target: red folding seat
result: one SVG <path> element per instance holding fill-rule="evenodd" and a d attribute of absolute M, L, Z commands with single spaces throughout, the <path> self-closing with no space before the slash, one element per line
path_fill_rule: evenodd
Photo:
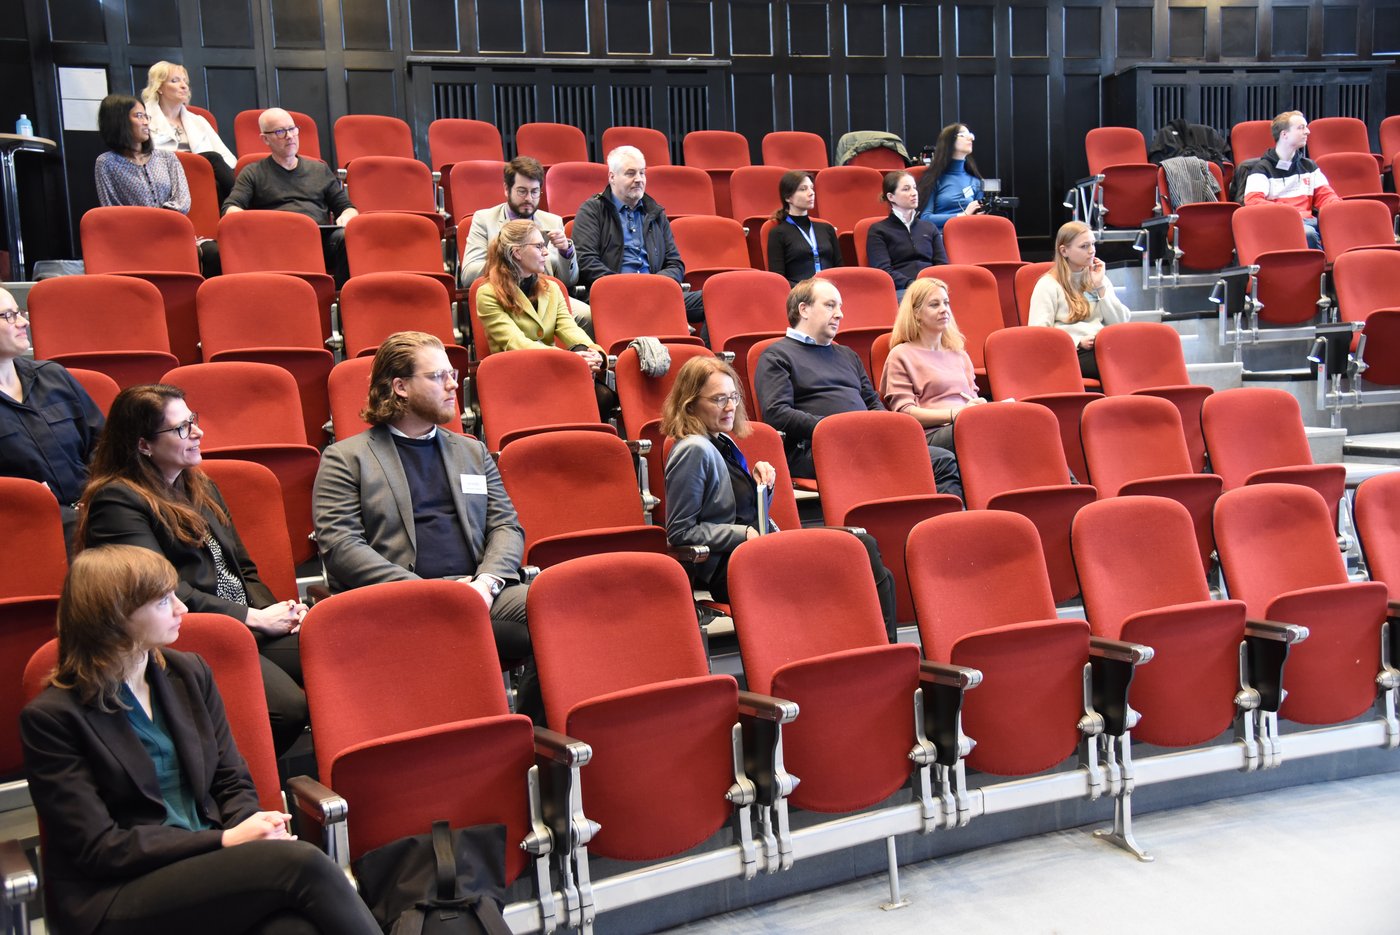
<path fill-rule="evenodd" d="M 730 216 L 742 223 L 748 231 L 751 265 L 756 269 L 768 269 L 764 253 L 767 239 L 760 236 L 764 221 L 772 216 L 780 204 L 778 189 L 781 178 L 788 170 L 780 166 L 760 166 L 744 165 L 733 170 L 729 178 Z"/>
<path fill-rule="evenodd" d="M 203 279 L 200 273 L 194 228 L 188 218 L 176 212 L 159 208 L 137 207 L 97 207 L 85 213 L 79 225 L 86 273 L 117 274 L 147 280 L 159 289 L 164 301 L 169 350 L 184 364 L 199 361 L 195 294 Z M 230 271 L 225 261 L 224 271 Z"/>
<path fill-rule="evenodd" d="M 693 167 L 664 164 L 654 167 L 648 162 L 646 193 L 662 206 L 670 220 L 693 215 L 712 216 L 717 214 L 712 183 L 710 177 L 704 170 Z"/>
<path fill-rule="evenodd" d="M 851 156 L 844 165 L 873 168 L 882 173 L 890 171 L 907 169 L 907 165 L 903 157 L 897 151 L 881 146 L 861 151 Z"/>
<path fill-rule="evenodd" d="M 1246 161 L 1260 158 L 1264 153 L 1276 145 L 1272 136 L 1270 120 L 1252 120 L 1237 123 L 1232 127 L 1229 140 L 1231 148 L 1233 162 L 1237 166 Z"/>
<path fill-rule="evenodd" d="M 553 851 L 566 869 L 575 845 L 582 847 L 596 827 L 568 804 L 545 825 L 539 822 L 541 785 L 558 793 L 566 804 L 576 795 L 577 768 L 588 761 L 588 747 L 560 734 L 535 729 L 527 717 L 509 712 L 487 610 L 481 599 L 457 582 L 429 580 L 385 583 L 340 594 L 317 603 L 307 615 L 301 633 L 301 653 L 320 778 L 342 795 L 356 820 L 349 823 L 348 859 L 408 835 L 425 833 L 434 821 L 445 820 L 458 829 L 485 823 L 505 825 L 507 883 L 533 865 L 538 894 L 552 890 L 549 860 Z M 553 899 L 543 900 L 544 928 L 554 927 Z M 412 628 L 385 627 L 385 620 L 400 618 L 412 613 Z"/>
<path fill-rule="evenodd" d="M 76 368 L 68 368 L 69 374 L 79 383 L 92 399 L 104 416 L 108 414 L 111 405 L 121 388 L 110 376 L 99 371 Z"/>
<path fill-rule="evenodd" d="M 818 271 L 817 277 L 833 283 L 841 294 L 843 316 L 836 342 L 855 350 L 866 367 L 873 384 L 877 383 L 879 374 L 871 372 L 870 349 L 877 337 L 892 330 L 899 305 L 891 278 L 882 270 L 864 267 L 840 267 Z"/>
<path fill-rule="evenodd" d="M 387 337 L 401 331 L 421 331 L 431 334 L 443 342 L 450 364 L 464 376 L 473 368 L 468 350 L 457 343 L 453 323 L 451 296 L 447 288 L 439 281 L 411 273 L 383 272 L 352 277 L 342 290 L 340 304 L 346 356 L 372 356 Z M 459 379 L 459 403 L 465 403 L 467 379 Z"/>
<path fill-rule="evenodd" d="M 1171 229 L 1175 248 L 1179 253 L 1175 261 L 1190 270 L 1214 270 L 1231 266 L 1234 258 L 1234 244 L 1231 227 L 1231 217 L 1240 206 L 1229 200 L 1224 177 L 1219 166 L 1211 162 L 1204 163 L 1219 187 L 1220 193 L 1214 201 L 1190 202 L 1173 206 L 1165 169 L 1159 167 L 1157 184 L 1163 212 L 1177 215 Z"/>
<path fill-rule="evenodd" d="M 1397 277 L 1400 273 L 1400 251 L 1389 249 L 1363 249 L 1349 252 L 1337 258 L 1333 271 L 1333 280 L 1337 293 L 1340 320 L 1365 323 L 1362 333 L 1368 338 L 1362 357 L 1367 365 L 1364 375 L 1367 381 L 1384 385 L 1400 385 L 1400 294 Z"/>
<path fill-rule="evenodd" d="M 781 531 L 803 529 L 794 492 L 794 483 L 788 468 L 782 435 L 770 426 L 755 419 L 750 412 L 749 426 L 750 432 L 744 438 L 731 438 L 750 464 L 765 460 L 773 466 L 776 476 L 769 507 L 769 518 Z M 667 436 L 663 442 L 662 465 L 668 460 L 676 440 Z M 719 607 L 724 615 L 728 615 L 728 605 L 710 602 L 711 606 Z M 664 476 L 657 478 L 657 486 L 664 489 Z"/>
<path fill-rule="evenodd" d="M 580 556 L 606 552 L 668 552 L 665 528 L 647 523 L 637 475 L 627 444 L 611 433 L 563 429 L 520 438 L 500 451 L 499 470 L 525 533 L 525 564 L 546 568 Z"/>
<path fill-rule="evenodd" d="M 1211 513 L 1224 485 L 1220 475 L 1193 472 L 1178 409 L 1167 400 L 1148 396 L 1117 396 L 1094 400 L 1083 409 L 1081 432 L 1089 479 L 1103 498 L 1138 495 L 1163 497 L 1180 503 L 1190 513 L 1202 568 L 1209 571 L 1214 545 Z"/>
<path fill-rule="evenodd" d="M 751 379 L 748 367 L 748 351 L 757 341 L 784 334 L 787 326 L 786 301 L 789 290 L 788 282 L 779 274 L 757 270 L 721 272 L 707 280 L 705 285 L 706 317 L 711 346 L 715 349 L 735 354 L 733 366 L 740 378 L 741 388 L 748 399 L 753 399 Z M 758 412 L 750 412 L 751 418 L 757 418 Z"/>
<path fill-rule="evenodd" d="M 1378 687 L 1394 718 L 1395 669 L 1382 666 L 1387 587 L 1379 582 L 1351 582 L 1336 542 L 1335 525 L 1326 502 L 1316 491 L 1293 484 L 1257 484 L 1226 491 L 1216 505 L 1215 530 L 1222 570 L 1231 596 L 1245 602 L 1250 618 L 1299 625 L 1310 630 L 1310 639 L 1291 654 L 1287 666 L 1288 691 L 1279 712 L 1286 719 L 1305 724 L 1333 724 L 1361 716 L 1378 698 Z"/>
<path fill-rule="evenodd" d="M 1080 436 L 1080 424 L 1082 411 L 1091 401 L 1103 398 L 1102 393 L 1084 391 L 1073 339 L 1059 328 L 1009 328 L 995 331 L 986 337 L 985 358 L 992 399 L 997 400 L 1013 400 L 1039 404 L 1051 410 L 1059 424 L 1062 447 L 1069 467 L 1076 478 L 1088 478 Z"/>
<path fill-rule="evenodd" d="M 882 193 L 883 174 L 872 167 L 847 165 L 823 168 L 816 175 L 813 181 L 818 195 L 821 218 L 836 229 L 842 256 L 848 260 L 858 257 L 862 246 L 858 246 L 856 229 L 860 221 L 870 218 L 882 219 L 888 212 Z"/>
<path fill-rule="evenodd" d="M 964 497 L 968 510 L 1003 510 L 1022 514 L 1032 521 L 1040 537 L 1041 548 L 1055 601 L 1065 601 L 1079 592 L 1070 552 L 1069 527 L 1075 513 L 1098 496 L 1094 486 L 1073 483 L 1063 452 L 1059 426 L 1053 414 L 1043 406 L 1021 402 L 1002 402 L 963 409 L 954 423 L 954 441 L 964 488 Z"/>
<path fill-rule="evenodd" d="M 1024 516 L 994 510 L 949 514 L 922 521 L 910 534 L 907 557 L 924 658 L 977 670 L 985 675 L 980 687 L 962 701 L 962 728 L 976 741 L 965 761 L 973 768 L 993 775 L 1026 776 L 1053 768 L 1079 749 L 1079 768 L 1085 775 L 1089 799 L 1107 792 L 1116 797 L 1113 843 L 1145 858 L 1132 836 L 1130 730 L 1136 721 L 1127 695 L 1135 666 L 1151 659 L 1152 649 L 1092 635 L 1084 619 L 1058 619 L 1051 584 L 1037 546 L 1037 529 Z"/>
<path fill-rule="evenodd" d="M 493 354 L 480 362 L 476 379 L 477 396 L 482 410 L 485 443 L 490 451 L 499 452 L 515 440 L 539 433 L 564 429 L 603 432 L 616 436 L 616 428 L 599 419 L 592 373 L 581 356 L 559 348 L 526 348 L 506 353 Z"/>
<path fill-rule="evenodd" d="M 1358 486 L 1355 493 L 1354 510 L 1356 525 L 1370 579 L 1387 584 L 1393 602 L 1400 599 L 1400 473 L 1389 473 L 1368 478 Z"/>
<path fill-rule="evenodd" d="M 384 115 L 348 114 L 337 119 L 333 126 L 333 132 L 338 166 L 346 170 L 352 161 L 363 156 L 391 156 L 414 159 L 412 133 L 407 123 L 399 118 Z"/>
<path fill-rule="evenodd" d="M 1373 158 L 1378 172 L 1384 169 L 1390 162 L 1383 153 L 1372 153 L 1369 139 L 1369 135 L 1365 122 L 1355 117 L 1319 117 L 1309 121 L 1308 155 L 1320 164 L 1322 158 L 1342 153 L 1365 154 Z M 1331 181 L 1331 176 L 1324 167 L 1324 172 Z"/>
<path fill-rule="evenodd" d="M 533 157 L 547 169 L 556 164 L 566 162 L 585 162 L 589 160 L 587 141 L 582 130 L 567 124 L 543 122 L 520 124 L 515 133 L 515 148 L 518 155 Z"/>
<path fill-rule="evenodd" d="M 1384 191 L 1381 175 L 1372 154 L 1361 152 L 1335 152 L 1331 154 L 1315 156 L 1318 166 L 1335 192 L 1344 199 L 1359 199 L 1379 201 L 1389 209 L 1392 217 L 1400 216 L 1400 194 Z"/>
<path fill-rule="evenodd" d="M 1379 128 L 1379 142 L 1384 164 L 1381 168 L 1383 172 L 1392 171 L 1395 153 L 1400 152 L 1400 115 L 1392 115 L 1383 119 Z"/>
<path fill-rule="evenodd" d="M 761 145 L 764 165 L 779 166 L 789 169 L 798 169 L 813 172 L 826 168 L 830 165 L 827 143 L 819 134 L 802 131 L 774 131 L 764 135 Z"/>
<path fill-rule="evenodd" d="M 290 540 L 283 512 L 266 509 L 266 505 L 281 498 L 278 478 L 264 465 L 251 461 L 211 459 L 201 464 L 201 469 L 218 487 L 239 535 L 263 582 L 274 596 L 282 599 L 293 598 L 298 595 L 296 569 L 291 556 Z"/>
<path fill-rule="evenodd" d="M 177 151 L 176 155 L 185 175 L 190 196 L 190 210 L 186 213 L 198 238 L 216 239 L 218 222 L 221 208 L 212 166 L 202 155 Z"/>
<path fill-rule="evenodd" d="M 671 225 L 675 242 L 686 270 L 685 280 L 695 292 L 706 287 L 711 277 L 724 272 L 739 271 L 753 272 L 749 264 L 748 250 L 742 226 L 736 221 L 711 215 L 693 215 L 675 219 Z"/>
<path fill-rule="evenodd" d="M 504 163 L 496 160 L 470 160 L 454 163 L 444 177 L 444 188 L 446 207 L 456 226 L 469 226 L 475 211 L 499 204 L 505 199 L 503 177 Z M 466 237 L 459 237 L 459 250 L 465 250 Z"/>
<path fill-rule="evenodd" d="M 385 212 L 355 216 L 346 226 L 345 245 L 351 276 L 382 272 L 410 272 L 438 280 L 452 294 L 457 289 L 454 277 L 444 270 L 442 246 L 438 230 L 431 220 L 410 214 Z"/>
<path fill-rule="evenodd" d="M 883 562 L 895 578 L 899 621 L 908 621 L 914 617 L 903 548 L 910 531 L 920 520 L 963 509 L 958 497 L 937 492 L 925 434 L 912 415 L 878 411 L 839 413 L 821 419 L 813 434 L 812 448 L 825 524 L 865 528 L 878 542 Z"/>
<path fill-rule="evenodd" d="M 1148 161 L 1145 141 L 1140 130 L 1128 127 L 1101 127 L 1089 130 L 1085 138 L 1085 149 L 1090 175 L 1103 175 L 1103 180 L 1095 185 L 1096 208 L 1104 224 L 1108 228 L 1137 229 L 1143 221 L 1155 216 L 1159 209 L 1157 201 L 1157 166 Z"/>
<path fill-rule="evenodd" d="M 310 218 L 293 212 L 260 210 L 237 212 L 223 216 L 219 225 L 219 243 L 223 273 L 268 272 L 287 273 L 307 281 L 316 292 L 323 339 L 332 336 L 331 308 L 336 296 L 335 282 L 326 270 L 319 227 Z"/>
<path fill-rule="evenodd" d="M 280 483 L 293 561 L 299 564 L 313 558 L 312 531 L 312 487 L 319 464 L 319 451 L 307 443 L 296 380 L 285 370 L 271 364 L 239 361 L 181 366 L 167 373 L 161 381 L 184 389 L 189 407 L 200 415 L 200 427 L 205 433 L 200 448 L 204 457 L 256 461 L 273 471 Z"/>
<path fill-rule="evenodd" d="M 171 352 L 166 330 L 167 319 L 158 287 L 135 277 L 91 274 L 53 278 L 37 282 L 30 291 L 27 302 L 35 358 L 56 361 L 67 367 L 83 367 L 105 374 L 121 388 L 158 381 L 161 375 L 180 363 Z"/>
<path fill-rule="evenodd" d="M 604 159 L 612 150 L 625 145 L 640 149 L 649 172 L 654 166 L 668 166 L 672 164 L 669 141 L 663 132 L 651 128 L 632 126 L 612 126 L 602 132 L 600 150 Z"/>
<path fill-rule="evenodd" d="M 589 296 L 596 340 L 610 354 L 619 354 L 635 338 L 641 336 L 655 337 L 669 343 L 702 343 L 699 338 L 692 335 L 687 322 L 682 290 L 675 280 L 656 274 L 607 275 L 594 283 Z"/>
<path fill-rule="evenodd" d="M 373 358 L 367 356 L 345 359 L 333 367 L 327 382 L 334 436 L 338 442 L 369 429 L 370 425 L 360 417 L 368 402 L 369 379 L 372 368 Z M 465 434 L 459 411 L 442 427 L 458 434 Z"/>
<path fill-rule="evenodd" d="M 318 447 L 328 441 L 323 427 L 330 416 L 326 382 L 335 359 L 323 343 L 315 292 L 309 284 L 297 277 L 274 273 L 238 273 L 218 276 L 206 281 L 196 294 L 203 354 L 207 361 L 251 361 L 272 364 L 289 372 L 297 382 L 307 440 Z"/>
<path fill-rule="evenodd" d="M 270 153 L 253 153 L 242 155 L 238 157 L 234 171 L 235 179 L 243 172 L 246 167 L 267 158 Z"/>
<path fill-rule="evenodd" d="M 698 130 L 687 133 L 682 141 L 684 164 L 690 166 L 703 169 L 710 175 L 715 196 L 717 212 L 724 216 L 732 216 L 730 192 L 730 180 L 732 172 L 739 167 L 752 165 L 748 140 L 741 134 L 730 131 L 710 130 Z"/>
<path fill-rule="evenodd" d="M 938 823 L 929 771 L 936 751 L 925 730 L 924 703 L 933 708 L 935 672 L 929 672 L 924 701 L 916 705 L 915 694 L 921 683 L 919 652 L 911 643 L 887 643 L 874 583 L 867 572 L 863 547 L 852 537 L 839 531 L 810 529 L 775 533 L 740 545 L 733 554 L 728 573 L 734 619 L 746 680 L 751 690 L 790 699 L 800 707 L 801 717 L 783 731 L 784 762 L 802 781 L 788 798 L 798 807 L 816 812 L 845 813 L 872 806 L 894 795 L 918 771 L 915 787 L 930 829 Z"/>
<path fill-rule="evenodd" d="M 1134 677 L 1131 703 L 1144 716 L 1133 732 L 1135 738 L 1161 746 L 1178 747 L 1209 743 L 1236 721 L 1236 739 L 1244 743 L 1248 769 L 1276 764 L 1277 722 L 1284 663 L 1289 645 L 1305 635 L 1297 628 L 1262 622 L 1246 623 L 1246 604 L 1240 600 L 1213 600 L 1205 575 L 1196 559 L 1191 517 L 1180 504 L 1157 497 L 1127 496 L 1089 504 L 1076 516 L 1072 531 L 1074 555 L 1083 591 L 1085 610 L 1093 635 L 1150 645 L 1154 650 L 1153 662 Z"/>
<path fill-rule="evenodd" d="M 584 202 L 608 187 L 608 170 L 606 164 L 585 162 L 561 162 L 548 167 L 543 188 L 543 192 L 551 211 L 558 214 L 566 221 L 574 217 Z"/>
<path fill-rule="evenodd" d="M 393 212 L 407 213 L 428 219 L 436 225 L 440 238 L 446 234 L 447 220 L 438 209 L 436 189 L 431 169 L 415 159 L 394 156 L 362 155 L 346 172 L 346 187 L 360 213 Z"/>
<path fill-rule="evenodd" d="M 1161 397 L 1173 403 L 1179 410 L 1194 473 L 1204 470 L 1205 445 L 1200 430 L 1202 401 L 1213 393 L 1209 387 L 1190 384 L 1179 335 L 1169 324 L 1147 322 L 1126 322 L 1104 329 L 1096 339 L 1094 349 L 1104 393 L 1109 396 L 1133 394 Z"/>
<path fill-rule="evenodd" d="M 446 176 L 451 166 L 460 162 L 480 160 L 504 163 L 502 138 L 499 129 L 489 122 L 473 119 L 451 118 L 438 118 L 430 122 L 428 129 L 428 138 L 431 166 Z"/>
<path fill-rule="evenodd" d="M 714 835 L 732 817 L 738 820 L 734 838 L 743 858 L 739 875 L 752 876 L 758 868 L 749 807 L 757 799 L 749 772 L 762 785 L 763 807 L 775 807 L 797 782 L 781 766 L 780 726 L 796 717 L 796 705 L 739 690 L 731 675 L 711 675 L 696 620 L 690 584 L 683 570 L 668 556 L 640 553 L 614 553 L 584 557 L 544 570 L 529 589 L 528 614 L 548 722 L 590 746 L 593 754 L 583 788 L 583 807 L 602 827 L 591 843 L 591 852 L 619 860 L 654 860 L 683 853 Z M 668 737 L 664 755 L 657 738 Z"/>
<path fill-rule="evenodd" d="M 945 282 L 948 288 L 948 295 L 958 327 L 966 341 L 965 351 L 971 358 L 980 387 L 987 388 L 984 350 L 987 337 L 1003 328 L 1005 309 L 1001 302 L 997 278 L 994 273 L 983 265 L 945 265 L 921 269 L 918 278 L 934 278 Z"/>
<path fill-rule="evenodd" d="M 1308 249 L 1301 219 L 1293 207 L 1277 203 L 1263 203 L 1241 208 L 1232 215 L 1231 222 L 1239 263 L 1246 266 L 1256 265 L 1260 268 L 1254 280 L 1260 305 L 1259 318 L 1264 323 L 1286 325 L 1308 322 L 1317 317 L 1322 291 L 1325 257 L 1322 251 Z"/>
<path fill-rule="evenodd" d="M 1054 267 L 1053 261 L 1044 261 L 1035 263 L 1027 263 L 1017 269 L 1014 282 L 1017 306 L 1018 324 L 1024 325 L 1028 322 L 1031 296 L 1038 281 L 1047 273 L 1051 272 Z"/>
<path fill-rule="evenodd" d="M 1016 232 L 1013 224 L 1007 218 L 991 215 L 964 215 L 951 218 L 943 228 L 944 246 L 950 264 L 980 266 L 994 275 L 999 297 L 1002 320 L 1006 327 L 1013 327 L 1020 323 L 1016 300 L 1015 285 L 1017 271 L 1027 264 L 1021 258 Z"/>
<path fill-rule="evenodd" d="M 239 112 L 236 116 L 234 125 L 235 141 L 235 150 L 241 164 L 244 157 L 264 158 L 271 152 L 262 138 L 258 121 L 263 109 L 252 109 Z M 307 114 L 295 111 L 288 111 L 299 132 L 299 155 L 324 161 L 321 150 L 319 130 L 316 121 Z"/>
<path fill-rule="evenodd" d="M 1211 395 L 1202 406 L 1201 421 L 1213 471 L 1222 477 L 1226 491 L 1249 485 L 1287 483 L 1309 487 L 1319 493 L 1329 505 L 1335 530 L 1340 501 L 1345 493 L 1345 468 L 1340 464 L 1314 464 L 1296 399 L 1286 391 L 1269 388 L 1235 388 Z"/>
<path fill-rule="evenodd" d="M 1318 225 L 1327 263 L 1333 265 L 1344 252 L 1360 249 L 1399 250 L 1391 215 L 1382 203 L 1365 199 L 1355 199 L 1329 203 L 1318 211 Z"/>
<path fill-rule="evenodd" d="M 868 250 L 869 230 L 873 226 L 885 218 L 879 217 L 866 217 L 857 222 L 852 235 L 855 251 L 855 265 L 865 267 L 870 265 Z M 843 255 L 843 259 L 849 263 L 849 259 Z"/>

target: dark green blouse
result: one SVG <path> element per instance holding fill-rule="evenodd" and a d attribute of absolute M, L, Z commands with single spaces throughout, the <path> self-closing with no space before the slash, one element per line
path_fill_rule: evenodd
<path fill-rule="evenodd" d="M 120 693 L 121 700 L 127 705 L 126 717 L 154 765 L 166 811 L 166 825 L 193 831 L 208 830 L 213 827 L 202 819 L 195 799 L 184 776 L 165 716 L 153 692 L 151 702 L 154 719 L 149 718 L 129 687 L 123 682 Z"/>

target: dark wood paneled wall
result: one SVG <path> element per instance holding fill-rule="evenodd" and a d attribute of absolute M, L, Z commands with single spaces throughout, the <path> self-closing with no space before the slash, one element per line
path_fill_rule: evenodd
<path fill-rule="evenodd" d="M 237 111 L 277 104 L 312 115 L 327 147 L 334 118 L 350 112 L 394 114 L 413 124 L 421 156 L 427 158 L 426 127 L 436 116 L 475 116 L 499 124 L 511 153 L 514 126 L 527 119 L 567 121 L 585 129 L 595 158 L 602 129 L 616 123 L 648 123 L 671 134 L 677 153 L 683 133 L 704 127 L 737 129 L 754 141 L 773 129 L 806 129 L 834 139 L 852 129 L 888 129 L 902 136 L 912 151 L 932 141 L 941 125 L 958 119 L 975 129 L 978 163 L 1023 200 L 1017 226 L 1032 244 L 1042 241 L 1065 216 L 1059 200 L 1067 183 L 1086 172 L 1081 139 L 1089 128 L 1124 119 L 1108 106 L 1104 79 L 1143 63 L 1330 63 L 1400 58 L 1400 0 L 966 0 L 961 3 L 824 0 L 27 0 L 0 13 L 0 75 L 24 89 L 10 98 L 28 103 L 38 132 L 62 139 L 67 168 L 25 173 L 47 195 L 42 218 L 25 208 L 26 229 L 37 228 L 37 256 L 72 255 L 74 220 L 93 203 L 90 164 L 99 147 L 94 133 L 60 132 L 57 67 L 104 66 L 114 91 L 140 90 L 148 64 L 162 58 L 181 61 L 191 72 L 195 101 L 213 110 L 230 145 Z M 1372 99 L 1386 100 L 1384 86 L 1372 89 Z M 1383 85 L 1398 84 L 1394 67 Z"/>

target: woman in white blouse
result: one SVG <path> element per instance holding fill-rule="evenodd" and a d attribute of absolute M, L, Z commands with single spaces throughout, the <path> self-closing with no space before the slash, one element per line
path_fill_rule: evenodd
<path fill-rule="evenodd" d="M 1055 266 L 1037 282 L 1031 297 L 1028 325 L 1060 328 L 1070 334 L 1076 343 L 1081 370 L 1084 376 L 1094 379 L 1100 377 L 1093 352 L 1096 336 L 1105 325 L 1129 321 L 1132 312 L 1116 297 L 1115 288 L 1106 275 L 1105 263 L 1096 257 L 1094 234 L 1084 223 L 1072 221 L 1061 226 L 1055 241 Z"/>
<path fill-rule="evenodd" d="M 191 152 L 204 156 L 213 166 L 220 205 L 227 196 L 233 185 L 236 159 L 207 120 L 187 107 L 191 95 L 188 74 L 184 67 L 167 61 L 158 61 L 148 69 L 148 83 L 141 95 L 149 117 L 152 143 L 156 149 Z"/>

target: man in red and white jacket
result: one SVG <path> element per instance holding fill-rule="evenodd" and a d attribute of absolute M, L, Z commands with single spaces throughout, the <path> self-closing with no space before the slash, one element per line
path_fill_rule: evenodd
<path fill-rule="evenodd" d="M 1246 181 L 1244 205 L 1275 202 L 1294 207 L 1301 216 L 1309 248 L 1318 249 L 1322 247 L 1314 211 L 1329 203 L 1341 200 L 1316 164 L 1298 153 L 1306 144 L 1309 134 L 1306 118 L 1299 111 L 1289 111 L 1280 114 L 1273 119 L 1270 129 L 1277 146 L 1265 152 L 1259 161 L 1250 171 Z"/>

